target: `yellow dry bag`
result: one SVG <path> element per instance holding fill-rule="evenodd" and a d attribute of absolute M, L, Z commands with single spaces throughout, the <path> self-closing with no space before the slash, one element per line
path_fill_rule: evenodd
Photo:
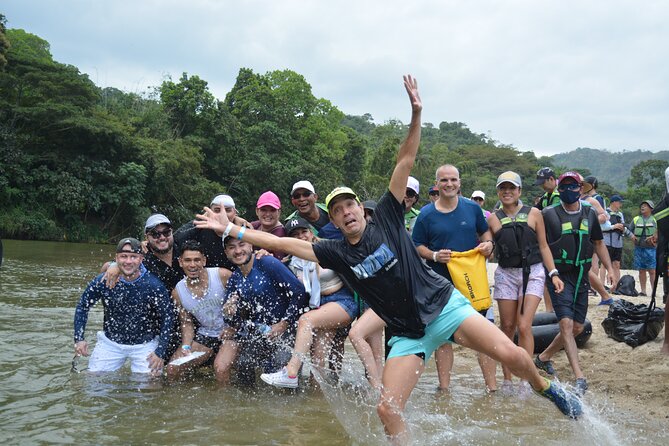
<path fill-rule="evenodd" d="M 472 305 L 477 311 L 486 310 L 492 306 L 492 300 L 490 294 L 485 258 L 478 249 L 475 248 L 468 251 L 462 252 L 452 252 L 450 261 L 446 264 L 452 279 L 453 284 L 463 295 L 469 299 Z"/>

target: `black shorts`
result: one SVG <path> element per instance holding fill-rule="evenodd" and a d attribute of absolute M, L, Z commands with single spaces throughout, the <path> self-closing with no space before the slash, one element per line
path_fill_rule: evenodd
<path fill-rule="evenodd" d="M 611 262 L 616 261 L 621 262 L 623 249 L 621 248 L 616 248 L 608 246 L 607 247 L 607 248 Z"/>
<path fill-rule="evenodd" d="M 214 351 L 214 355 L 218 353 L 220 346 L 222 342 L 220 338 L 207 336 L 197 333 L 194 338 L 194 341 Z"/>
<path fill-rule="evenodd" d="M 564 284 L 564 288 L 562 292 L 557 294 L 551 280 L 546 282 L 549 291 L 554 310 L 559 322 L 563 318 L 567 318 L 581 324 L 585 323 L 588 307 L 588 292 L 589 286 L 588 275 L 585 271 L 578 287 L 578 291 L 576 292 L 576 286 L 578 279 L 578 272 L 570 272 L 566 273 L 560 273 L 560 277 Z"/>

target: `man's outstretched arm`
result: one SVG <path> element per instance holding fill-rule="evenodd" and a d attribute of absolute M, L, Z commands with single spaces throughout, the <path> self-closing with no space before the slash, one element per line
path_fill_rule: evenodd
<path fill-rule="evenodd" d="M 245 229 L 241 239 L 256 246 L 272 251 L 282 251 L 303 259 L 318 262 L 311 243 L 291 237 L 278 237 L 270 233 L 249 229 Z M 209 208 L 205 206 L 203 214 L 197 214 L 194 223 L 196 227 L 212 229 L 219 235 L 223 235 L 230 224 L 230 228 L 227 235 L 239 238 L 241 227 L 230 223 L 227 215 L 223 212 L 216 214 Z"/>
<path fill-rule="evenodd" d="M 404 85 L 410 100 L 412 109 L 412 115 L 407 137 L 400 147 L 397 158 L 397 162 L 390 181 L 389 189 L 398 201 L 402 201 L 405 195 L 406 189 L 407 179 L 413 167 L 420 142 L 421 132 L 421 120 L 422 102 L 418 91 L 417 80 L 410 75 L 404 76 Z"/>

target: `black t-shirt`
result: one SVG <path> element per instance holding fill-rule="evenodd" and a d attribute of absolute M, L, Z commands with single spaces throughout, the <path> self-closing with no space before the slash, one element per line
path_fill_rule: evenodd
<path fill-rule="evenodd" d="M 453 285 L 447 280 L 436 273 L 423 262 L 405 228 L 404 219 L 404 207 L 388 190 L 380 200 L 375 211 L 374 220 L 368 224 L 361 239 L 355 246 L 344 240 L 323 240 L 313 246 L 319 262 L 323 267 L 335 270 L 365 299 L 370 306 L 386 323 L 395 335 L 413 338 L 423 337 L 425 326 L 436 318 L 447 303 L 453 290 Z"/>
<path fill-rule="evenodd" d="M 179 249 L 176 244 L 173 247 L 172 262 L 172 266 L 168 265 L 160 259 L 151 251 L 146 254 L 143 262 L 148 271 L 149 271 L 159 278 L 170 292 L 174 289 L 177 283 L 183 278 L 185 274 L 178 262 L 178 255 Z"/>
<path fill-rule="evenodd" d="M 207 262 L 207 267 L 223 267 L 231 270 L 235 267 L 228 259 L 225 253 L 221 236 L 217 235 L 215 231 L 210 229 L 203 229 L 195 227 L 192 221 L 185 224 L 174 233 L 175 244 L 182 246 L 188 240 L 196 240 L 203 246 Z"/>
<path fill-rule="evenodd" d="M 311 225 L 318 231 L 319 231 L 326 225 L 331 222 L 330 221 L 329 216 L 327 212 L 317 206 L 316 208 L 318 209 L 319 213 L 319 217 L 317 221 L 313 222 L 310 221 Z"/>

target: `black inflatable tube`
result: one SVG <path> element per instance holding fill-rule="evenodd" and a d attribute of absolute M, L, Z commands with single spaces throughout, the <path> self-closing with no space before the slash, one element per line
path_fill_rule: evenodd
<path fill-rule="evenodd" d="M 535 315 L 533 322 L 532 331 L 534 339 L 534 354 L 540 353 L 547 348 L 559 332 L 559 326 L 557 322 L 557 318 L 553 312 L 540 312 Z M 575 338 L 577 347 L 582 348 L 590 338 L 592 334 L 592 326 L 590 321 L 586 318 L 584 325 L 584 330 Z M 517 332 L 514 338 L 514 343 L 518 342 Z"/>

